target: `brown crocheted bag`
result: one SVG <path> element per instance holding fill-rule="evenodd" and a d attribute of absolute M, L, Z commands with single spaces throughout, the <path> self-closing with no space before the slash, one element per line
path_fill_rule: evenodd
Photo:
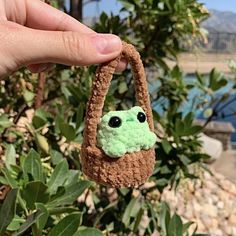
<path fill-rule="evenodd" d="M 121 58 L 125 58 L 131 65 L 135 85 L 136 99 L 139 105 L 144 110 L 151 131 L 154 131 L 153 119 L 151 110 L 146 78 L 144 68 L 139 54 L 133 46 L 124 42 L 123 43 L 123 49 L 121 55 L 108 63 L 104 63 L 98 67 L 92 89 L 91 95 L 87 105 L 85 129 L 84 132 L 84 141 L 82 145 L 81 155 L 82 167 L 84 173 L 90 178 L 98 183 L 118 188 L 123 187 L 136 187 L 145 182 L 152 173 L 155 161 L 155 153 L 154 148 L 147 150 L 142 150 L 135 152 L 125 154 L 118 158 L 112 158 L 105 154 L 103 150 L 97 146 L 97 138 L 98 124 L 100 123 L 105 97 L 108 91 L 113 74 Z"/>

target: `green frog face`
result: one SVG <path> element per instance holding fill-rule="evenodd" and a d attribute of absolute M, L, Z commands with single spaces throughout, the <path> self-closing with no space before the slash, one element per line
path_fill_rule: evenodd
<path fill-rule="evenodd" d="M 113 111 L 109 112 L 102 117 L 98 129 L 97 142 L 99 147 L 103 149 L 106 154 L 111 157 L 116 158 L 120 157 L 126 153 L 136 152 L 142 150 L 147 150 L 153 147 L 155 143 L 157 138 L 155 134 L 150 130 L 146 117 L 146 115 L 142 108 L 138 106 L 136 106 L 126 111 Z"/>

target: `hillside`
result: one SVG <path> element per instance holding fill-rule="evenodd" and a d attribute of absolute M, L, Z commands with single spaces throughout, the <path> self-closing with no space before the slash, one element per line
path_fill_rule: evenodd
<path fill-rule="evenodd" d="M 203 23 L 203 26 L 209 30 L 210 32 L 231 33 L 236 33 L 236 13 L 230 12 L 225 12 L 214 10 L 210 10 L 211 14 L 211 17 Z"/>

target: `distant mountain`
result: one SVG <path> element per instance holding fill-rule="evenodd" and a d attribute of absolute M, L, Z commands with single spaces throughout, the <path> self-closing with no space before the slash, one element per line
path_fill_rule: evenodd
<path fill-rule="evenodd" d="M 226 12 L 214 10 L 210 10 L 211 14 L 211 17 L 203 23 L 203 27 L 204 27 L 209 30 L 208 31 L 212 32 L 229 33 L 236 33 L 236 13 L 230 12 Z"/>

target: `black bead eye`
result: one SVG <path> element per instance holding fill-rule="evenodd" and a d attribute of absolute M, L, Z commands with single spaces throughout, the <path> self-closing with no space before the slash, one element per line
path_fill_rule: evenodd
<path fill-rule="evenodd" d="M 139 112 L 137 116 L 137 119 L 140 120 L 138 121 L 142 123 L 146 121 L 146 116 L 143 112 Z"/>
<path fill-rule="evenodd" d="M 110 127 L 115 128 L 116 128 L 120 127 L 122 122 L 120 118 L 116 116 L 114 116 L 110 118 L 109 123 L 108 123 Z"/>

